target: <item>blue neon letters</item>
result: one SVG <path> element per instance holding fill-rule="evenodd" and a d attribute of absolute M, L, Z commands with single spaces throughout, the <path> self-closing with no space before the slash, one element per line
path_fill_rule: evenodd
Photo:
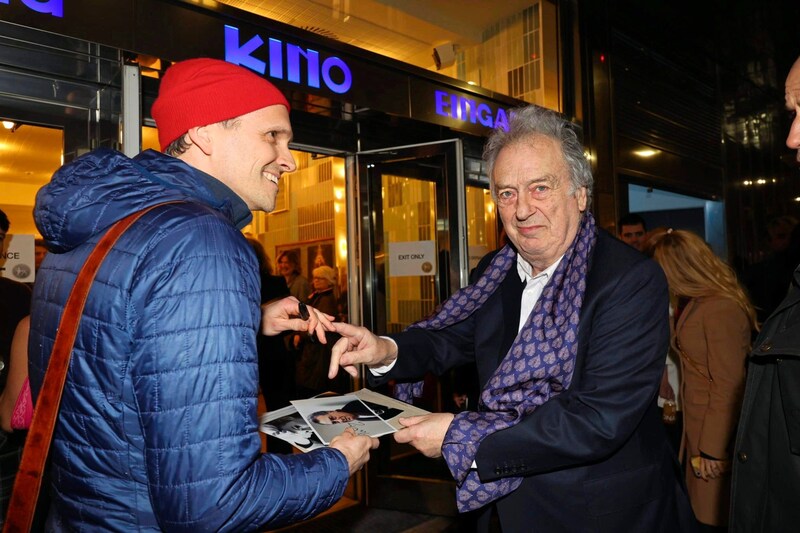
<path fill-rule="evenodd" d="M 435 111 L 437 115 L 456 119 L 474 124 L 478 123 L 489 128 L 493 128 L 497 127 L 508 130 L 508 117 L 506 111 L 502 108 L 498 108 L 495 112 L 487 103 L 479 103 L 466 97 L 440 90 L 435 90 Z"/>
<path fill-rule="evenodd" d="M 305 84 L 310 87 L 319 88 L 323 82 L 326 88 L 338 94 L 345 94 L 352 86 L 352 75 L 349 67 L 340 57 L 332 56 L 323 59 L 318 51 L 283 42 L 270 37 L 267 48 L 269 63 L 268 76 L 277 79 L 285 79 L 290 82 L 302 84 L 302 65 L 305 65 Z M 263 75 L 267 72 L 267 63 L 251 55 L 265 44 L 263 40 L 258 34 L 240 45 L 239 29 L 225 24 L 225 60 L 229 62 L 249 68 Z"/>
<path fill-rule="evenodd" d="M 19 0 L 28 8 L 34 11 L 45 14 L 49 14 L 56 17 L 63 18 L 63 0 Z M 11 0 L 0 0 L 0 4 L 9 4 Z"/>

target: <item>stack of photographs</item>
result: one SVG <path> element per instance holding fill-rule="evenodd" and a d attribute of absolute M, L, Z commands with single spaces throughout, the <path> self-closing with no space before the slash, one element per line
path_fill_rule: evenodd
<path fill-rule="evenodd" d="M 278 410 L 266 413 L 260 418 L 260 430 L 266 434 L 288 442 L 301 451 L 306 452 L 329 445 L 331 440 L 349 428 L 353 429 L 357 435 L 366 435 L 376 437 L 392 433 L 402 428 L 399 418 L 428 414 L 428 411 L 367 389 L 362 389 L 351 394 L 341 395 L 328 393 L 309 399 L 292 401 L 292 405 Z"/>

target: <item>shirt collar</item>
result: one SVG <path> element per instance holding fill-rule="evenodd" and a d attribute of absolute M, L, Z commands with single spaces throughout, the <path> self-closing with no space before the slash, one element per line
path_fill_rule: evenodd
<path fill-rule="evenodd" d="M 559 257 L 553 264 L 535 276 L 532 273 L 532 267 L 518 252 L 517 257 L 517 270 L 521 280 L 525 282 L 528 282 L 534 279 L 541 279 L 546 282 L 558 266 L 564 256 Z"/>

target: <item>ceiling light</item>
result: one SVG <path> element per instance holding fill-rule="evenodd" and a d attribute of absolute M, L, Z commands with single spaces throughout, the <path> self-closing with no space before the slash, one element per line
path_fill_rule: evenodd
<path fill-rule="evenodd" d="M 637 150 L 633 152 L 636 155 L 640 157 L 647 158 L 652 157 L 658 154 L 660 150 L 647 149 L 643 149 L 641 150 Z"/>
<path fill-rule="evenodd" d="M 7 120 L 2 120 L 2 125 L 4 129 L 13 131 L 16 129 L 17 125 L 15 122 Z"/>

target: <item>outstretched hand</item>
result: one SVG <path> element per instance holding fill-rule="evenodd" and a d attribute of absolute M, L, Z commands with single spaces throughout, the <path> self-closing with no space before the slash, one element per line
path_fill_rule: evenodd
<path fill-rule="evenodd" d="M 262 334 L 270 336 L 287 331 L 306 331 L 309 335 L 316 336 L 323 344 L 327 343 L 325 332 L 335 330 L 333 323 L 334 317 L 305 304 L 301 304 L 297 298 L 290 296 L 279 300 L 262 305 L 262 313 L 261 330 Z M 307 317 L 302 311 L 304 307 L 307 312 Z"/>
<path fill-rule="evenodd" d="M 364 364 L 371 366 L 384 366 L 393 362 L 397 357 L 397 349 L 395 344 L 391 341 L 375 335 L 365 328 L 340 322 L 333 324 L 334 330 L 342 336 L 334 345 L 332 349 L 331 358 L 328 375 L 329 379 L 335 378 L 340 366 L 349 374 L 354 377 L 358 376 L 357 364 Z"/>

